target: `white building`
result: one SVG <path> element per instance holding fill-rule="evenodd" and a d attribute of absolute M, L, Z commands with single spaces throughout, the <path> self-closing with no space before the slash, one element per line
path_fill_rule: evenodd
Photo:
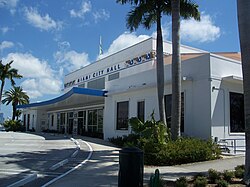
<path fill-rule="evenodd" d="M 23 108 L 23 121 L 28 129 L 34 128 L 37 131 L 48 129 L 55 130 L 62 132 L 72 133 L 96 135 L 103 135 L 104 139 L 111 137 L 121 136 L 130 133 L 128 125 L 128 119 L 137 116 L 145 120 L 149 118 L 150 114 L 154 111 L 157 120 L 159 117 L 157 102 L 156 75 L 156 62 L 155 58 L 156 44 L 156 40 L 151 38 L 120 51 L 73 72 L 65 76 L 64 83 L 64 95 L 48 101 L 19 106 L 19 108 Z M 234 139 L 244 139 L 243 87 L 240 53 L 213 53 L 181 45 L 182 71 L 182 131 L 184 135 L 199 137 L 205 139 L 218 137 L 219 140 L 223 138 Z M 170 120 L 171 96 L 171 55 L 172 51 L 170 42 L 164 42 L 164 57 L 165 87 L 164 91 L 167 115 Z"/>

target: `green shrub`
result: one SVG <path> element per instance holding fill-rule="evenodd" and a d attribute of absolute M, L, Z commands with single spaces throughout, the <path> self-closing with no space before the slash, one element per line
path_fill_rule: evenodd
<path fill-rule="evenodd" d="M 22 124 L 20 120 L 6 120 L 3 125 L 4 125 L 5 129 L 8 131 L 19 131 L 24 132 L 25 130 L 25 128 Z"/>
<path fill-rule="evenodd" d="M 245 170 L 245 165 L 243 164 L 244 165 L 239 165 L 234 168 L 236 170 L 241 169 Z"/>
<path fill-rule="evenodd" d="M 244 178 L 245 166 L 243 165 L 239 165 L 235 167 L 235 172 L 234 173 L 236 178 Z"/>
<path fill-rule="evenodd" d="M 242 169 L 239 169 L 235 171 L 235 177 L 238 178 L 244 178 L 244 172 L 246 172 Z"/>
<path fill-rule="evenodd" d="M 211 183 L 216 183 L 216 181 L 220 179 L 220 172 L 217 171 L 213 169 L 209 169 L 208 172 L 208 179 L 209 179 Z"/>
<path fill-rule="evenodd" d="M 180 177 L 180 178 L 176 180 L 176 187 L 187 187 L 188 186 L 188 182 L 186 178 L 187 177 Z"/>
<path fill-rule="evenodd" d="M 205 177 L 205 174 L 201 173 L 198 173 L 193 176 L 193 180 L 196 180 L 196 178 L 201 177 Z"/>
<path fill-rule="evenodd" d="M 154 112 L 151 116 L 151 119 L 144 122 L 141 121 L 137 118 L 133 118 L 129 119 L 129 123 L 131 127 L 133 133 L 127 136 L 112 138 L 108 139 L 113 143 L 121 147 L 128 146 L 134 146 L 139 148 L 144 151 L 144 163 L 148 165 L 172 165 L 188 163 L 203 161 L 211 160 L 219 158 L 220 154 L 220 150 L 217 144 L 215 144 L 212 140 L 206 141 L 198 139 L 192 138 L 181 138 L 175 141 L 170 141 L 170 132 L 168 128 L 161 122 L 154 119 Z"/>
<path fill-rule="evenodd" d="M 131 127 L 133 133 L 139 136 L 144 139 L 151 139 L 153 142 L 161 144 L 163 144 L 167 143 L 165 142 L 170 140 L 170 132 L 168 128 L 166 127 L 164 123 L 160 121 L 156 121 L 154 117 L 154 111 L 151 115 L 151 119 L 144 122 L 140 121 L 137 117 L 130 118 L 129 120 L 129 124 Z"/>
<path fill-rule="evenodd" d="M 231 182 L 233 177 L 234 177 L 234 173 L 235 172 L 226 170 L 221 174 L 223 175 L 223 179 L 228 182 L 230 183 Z"/>
<path fill-rule="evenodd" d="M 211 160 L 219 157 L 219 155 L 215 154 L 214 155 L 213 148 L 214 145 L 209 142 L 211 141 L 205 141 L 197 139 L 191 138 L 183 138 L 176 141 L 170 141 L 165 144 L 159 144 L 155 143 L 152 141 L 148 141 L 144 142 L 144 146 L 141 148 L 145 151 L 144 152 L 145 163 L 151 165 L 172 165 L 188 163 L 196 162 L 201 161 Z"/>
<path fill-rule="evenodd" d="M 110 138 L 108 140 L 115 145 L 119 146 L 117 147 L 133 146 L 140 147 L 139 144 L 139 138 L 141 137 L 135 134 L 130 134 L 127 136 L 125 135 L 121 137 L 117 137 L 119 136 Z"/>
<path fill-rule="evenodd" d="M 115 145 L 117 145 L 119 147 L 123 147 L 123 146 L 125 142 L 124 141 L 124 137 L 117 137 L 119 136 L 116 137 L 108 138 L 109 141 Z"/>
<path fill-rule="evenodd" d="M 227 187 L 229 185 L 227 181 L 221 179 L 219 180 L 218 180 L 216 184 L 217 184 L 217 187 Z"/>
<path fill-rule="evenodd" d="M 206 187 L 207 185 L 207 178 L 205 177 L 197 177 L 195 181 L 194 182 L 194 187 Z"/>

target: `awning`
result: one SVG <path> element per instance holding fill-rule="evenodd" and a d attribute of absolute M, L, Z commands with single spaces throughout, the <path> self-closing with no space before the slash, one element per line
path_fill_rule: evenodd
<path fill-rule="evenodd" d="M 56 98 L 49 100 L 41 102 L 32 103 L 23 105 L 18 105 L 17 108 L 21 109 L 30 108 L 34 109 L 41 108 L 48 110 L 49 109 L 62 108 L 66 108 L 80 105 L 84 104 L 93 103 L 99 103 L 105 99 L 103 98 L 107 96 L 106 95 L 107 91 L 93 89 L 83 88 L 73 87 L 71 90 L 64 94 Z"/>

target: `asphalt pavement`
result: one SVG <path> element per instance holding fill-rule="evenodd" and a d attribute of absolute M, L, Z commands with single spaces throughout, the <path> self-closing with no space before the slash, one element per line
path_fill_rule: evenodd
<path fill-rule="evenodd" d="M 57 187 L 68 187 L 72 186 L 95 187 L 113 187 L 118 186 L 119 157 L 119 151 L 120 149 L 114 146 L 110 143 L 106 141 L 98 139 L 86 137 L 75 137 L 78 142 L 84 142 L 89 144 L 93 150 L 92 157 L 79 167 L 67 175 L 57 180 L 48 186 Z M 182 176 L 192 176 L 198 173 L 205 173 L 211 168 L 215 169 L 219 171 L 228 170 L 233 170 L 235 166 L 239 165 L 244 164 L 245 156 L 228 156 L 218 160 L 203 162 L 174 166 L 154 167 L 144 166 L 144 180 L 146 184 L 153 172 L 154 174 L 155 169 L 159 169 L 161 177 L 168 180 L 175 180 Z"/>
<path fill-rule="evenodd" d="M 75 186 L 92 187 L 109 187 L 118 186 L 119 156 L 120 149 L 109 142 L 102 140 L 93 138 L 78 136 L 72 138 L 57 134 L 32 134 L 28 133 L 0 132 L 0 186 L 10 186 L 25 179 L 28 176 L 36 175 L 34 180 L 21 186 L 30 187 L 40 186 L 45 187 L 49 186 L 56 187 L 71 187 Z M 192 176 L 198 173 L 204 173 L 211 168 L 221 171 L 226 170 L 232 170 L 236 166 L 244 163 L 245 156 L 231 156 L 218 160 L 195 163 L 175 166 L 157 167 L 144 166 L 144 180 L 146 184 L 153 172 L 159 168 L 161 177 L 168 180 L 175 180 L 181 176 Z"/>
<path fill-rule="evenodd" d="M 7 132 L 0 132 L 0 186 L 10 186 L 15 184 L 18 186 L 22 180 L 27 179 L 33 182 L 30 182 L 22 186 L 30 186 L 34 187 L 43 185 L 66 172 L 80 163 L 84 158 L 88 156 L 87 152 L 82 151 L 88 147 L 84 148 L 85 144 L 82 146 L 82 150 L 79 150 L 73 158 L 72 156 L 77 149 L 77 145 L 68 137 L 59 134 L 48 134 L 44 133 L 34 134 L 29 133 Z M 66 160 L 68 162 L 57 167 L 59 163 Z"/>

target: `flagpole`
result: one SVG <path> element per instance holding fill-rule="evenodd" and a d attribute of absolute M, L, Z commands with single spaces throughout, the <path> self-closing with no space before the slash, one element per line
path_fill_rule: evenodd
<path fill-rule="evenodd" d="M 102 37 L 100 35 L 99 46 L 99 56 L 103 54 L 102 43 Z"/>

